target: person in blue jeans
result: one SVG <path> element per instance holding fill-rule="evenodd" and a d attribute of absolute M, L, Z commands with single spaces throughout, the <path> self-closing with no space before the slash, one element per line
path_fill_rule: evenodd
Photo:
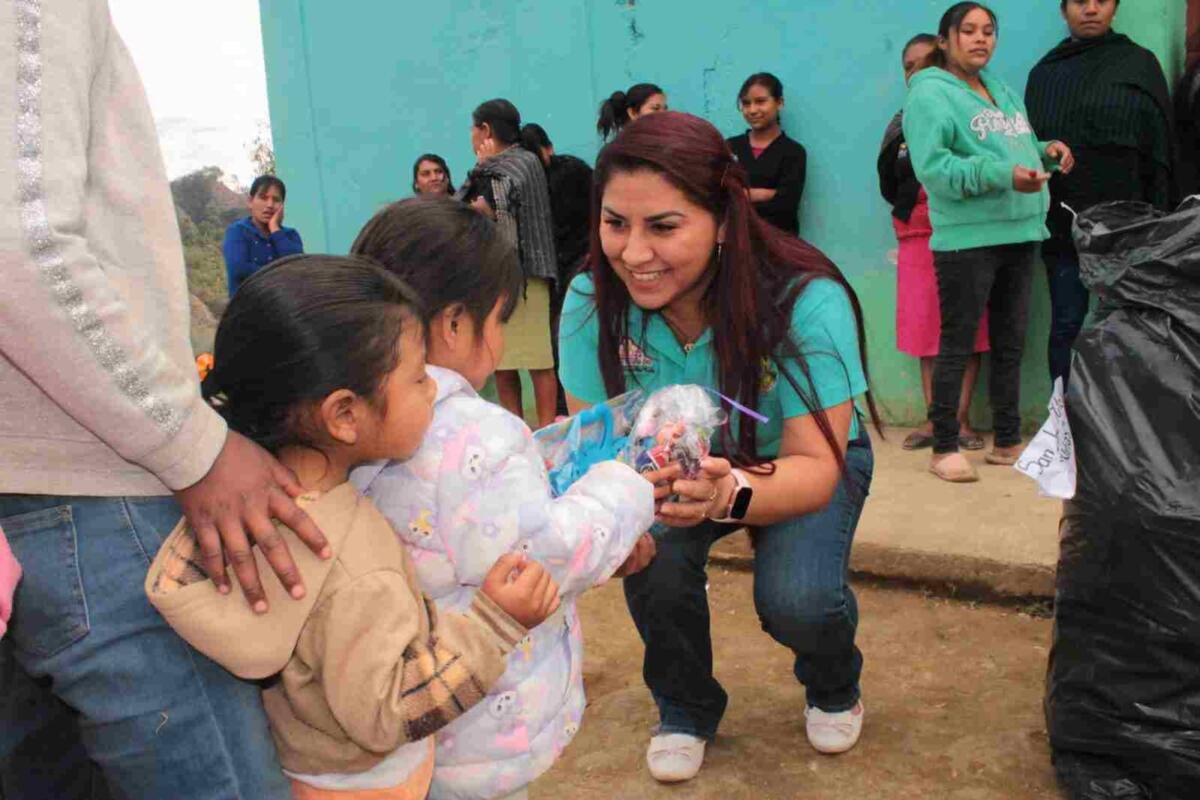
<path fill-rule="evenodd" d="M 854 643 L 859 611 L 846 575 L 850 548 L 872 477 L 873 452 L 854 400 L 867 392 L 861 311 L 854 293 L 837 267 L 813 247 L 760 221 L 747 195 L 747 175 L 712 124 L 688 114 L 665 112 L 634 120 L 601 152 L 594 177 L 601 208 L 589 272 L 576 277 L 568 291 L 560 323 L 561 377 L 573 412 L 634 388 L 649 390 L 675 384 L 705 385 L 770 418 L 762 423 L 742 414 L 724 428 L 696 480 L 676 479 L 657 490 L 662 531 L 655 540 L 657 554 L 639 549 L 624 584 L 627 602 L 645 646 L 644 677 L 659 708 L 660 726 L 647 751 L 651 775 L 663 782 L 687 781 L 697 773 L 726 707 L 727 696 L 714 676 L 704 564 L 713 541 L 745 525 L 756 535 L 754 602 L 765 631 L 795 653 L 795 676 L 807 687 L 806 732 L 812 747 L 825 754 L 847 751 L 858 741 L 864 714 L 859 685 L 863 657 Z"/>
<path fill-rule="evenodd" d="M 301 491 L 293 475 L 260 448 L 229 430 L 220 416 L 201 399 L 190 346 L 186 278 L 173 205 L 151 115 L 137 71 L 111 20 L 105 0 L 43 0 L 13 5 L 0 19 L 0 38 L 14 44 L 14 57 L 0 66 L 0 80 L 15 91 L 0 92 L 0 124 L 15 137 L 0 166 L 0 252 L 4 252 L 5 290 L 0 295 L 0 524 L 23 571 L 7 633 L 0 641 L 0 795 L 4 800 L 155 799 L 290 798 L 265 720 L 257 686 L 237 680 L 182 642 L 151 607 L 142 588 L 151 558 L 183 514 L 201 534 L 205 570 L 227 592 L 235 577 L 255 610 L 267 612 L 262 585 L 249 543 L 256 542 L 293 598 L 305 594 L 296 567 L 270 519 L 285 521 L 319 555 L 329 551 L 325 539 L 292 499 Z"/>
<path fill-rule="evenodd" d="M 260 269 L 280 258 L 304 252 L 301 236 L 295 229 L 283 226 L 286 187 L 282 180 L 273 175 L 261 175 L 252 182 L 247 203 L 251 213 L 228 226 L 223 240 L 222 251 L 226 266 L 228 294 L 231 298 L 243 282 Z"/>

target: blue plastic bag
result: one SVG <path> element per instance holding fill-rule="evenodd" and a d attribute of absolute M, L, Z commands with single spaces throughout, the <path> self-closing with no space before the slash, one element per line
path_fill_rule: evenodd
<path fill-rule="evenodd" d="M 626 447 L 630 430 L 645 397 L 644 391 L 635 390 L 583 411 L 579 414 L 534 432 L 534 438 L 541 451 L 548 474 L 553 495 L 560 496 L 596 463 L 616 459 Z"/>

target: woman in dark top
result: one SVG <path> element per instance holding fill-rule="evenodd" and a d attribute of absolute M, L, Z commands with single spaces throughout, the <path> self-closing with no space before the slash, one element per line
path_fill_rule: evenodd
<path fill-rule="evenodd" d="M 521 128 L 521 143 L 524 148 L 540 157 L 545 168 L 554 227 L 555 246 L 558 269 L 558 279 L 551 301 L 551 333 L 556 375 L 558 368 L 558 321 L 566 288 L 575 274 L 582 269 L 590 244 L 590 219 L 593 170 L 586 162 L 574 156 L 557 154 L 543 126 L 530 122 Z M 564 417 L 569 413 L 564 392 L 560 383 L 557 389 L 556 413 Z"/>
<path fill-rule="evenodd" d="M 784 103 L 782 82 L 772 74 L 764 72 L 751 75 L 742 85 L 738 97 L 739 107 L 750 128 L 746 133 L 726 140 L 732 151 L 749 175 L 750 199 L 762 219 L 789 233 L 798 234 L 798 210 L 806 175 L 806 150 L 783 132 L 779 119 Z"/>
<path fill-rule="evenodd" d="M 1025 91 L 1029 121 L 1040 137 L 1071 142 L 1078 166 L 1070 175 L 1056 174 L 1050 179 L 1050 208 L 1047 223 L 1051 236 L 1041 251 L 1048 273 L 1052 312 L 1048 351 L 1051 379 L 1068 380 L 1072 345 L 1088 312 L 1089 296 L 1079 277 L 1079 264 L 1071 234 L 1072 214 L 1060 204 L 1065 203 L 1076 213 L 1101 202 L 1125 200 L 1143 201 L 1165 209 L 1173 198 L 1174 151 L 1171 102 L 1167 82 L 1155 54 L 1111 29 L 1120 0 L 1059 0 L 1070 34 L 1032 68 Z"/>
<path fill-rule="evenodd" d="M 592 187 L 592 168 L 584 161 L 574 156 L 557 154 L 544 128 L 536 123 L 528 123 L 521 130 L 521 142 L 524 148 L 540 157 L 546 172 L 554 230 L 558 271 L 558 298 L 561 305 L 561 295 L 587 253 L 590 243 L 590 207 Z"/>

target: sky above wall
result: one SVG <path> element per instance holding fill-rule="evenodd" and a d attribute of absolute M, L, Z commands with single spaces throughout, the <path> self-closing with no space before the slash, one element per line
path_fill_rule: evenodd
<path fill-rule="evenodd" d="M 216 165 L 223 169 L 228 177 L 245 184 L 254 175 L 249 155 L 254 137 L 260 132 L 270 140 L 269 119 L 258 0 L 205 0 L 199 3 L 171 2 L 150 3 L 145 0 L 109 0 L 111 15 L 142 76 L 157 126 L 169 177 L 174 178 L 201 167 Z"/>

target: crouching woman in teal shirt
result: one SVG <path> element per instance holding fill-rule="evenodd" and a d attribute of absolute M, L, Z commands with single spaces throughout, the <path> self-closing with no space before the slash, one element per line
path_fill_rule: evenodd
<path fill-rule="evenodd" d="M 573 412 L 633 388 L 653 389 L 683 383 L 706 385 L 771 418 L 765 425 L 735 413 L 697 481 L 677 480 L 657 494 L 679 493 L 680 502 L 662 502 L 659 519 L 669 527 L 657 540 L 657 555 L 645 569 L 625 579 L 626 599 L 645 646 L 644 676 L 659 708 L 661 724 L 646 754 L 651 773 L 660 781 L 688 780 L 700 769 L 706 741 L 714 737 L 728 699 L 713 673 L 705 565 L 712 542 L 746 524 L 756 530 L 755 604 L 765 630 L 795 653 L 795 675 L 807 688 L 806 726 L 810 743 L 821 752 L 844 752 L 856 743 L 864 715 L 858 687 L 863 658 L 855 645 L 858 606 L 845 578 L 852 539 L 870 483 L 874 458 L 853 398 L 867 391 L 861 313 L 855 296 L 837 268 L 816 249 L 759 221 L 748 198 L 746 176 L 716 129 L 696 116 L 666 111 L 632 121 L 600 154 L 595 173 L 590 270 L 570 284 L 560 325 L 561 378 Z"/>

